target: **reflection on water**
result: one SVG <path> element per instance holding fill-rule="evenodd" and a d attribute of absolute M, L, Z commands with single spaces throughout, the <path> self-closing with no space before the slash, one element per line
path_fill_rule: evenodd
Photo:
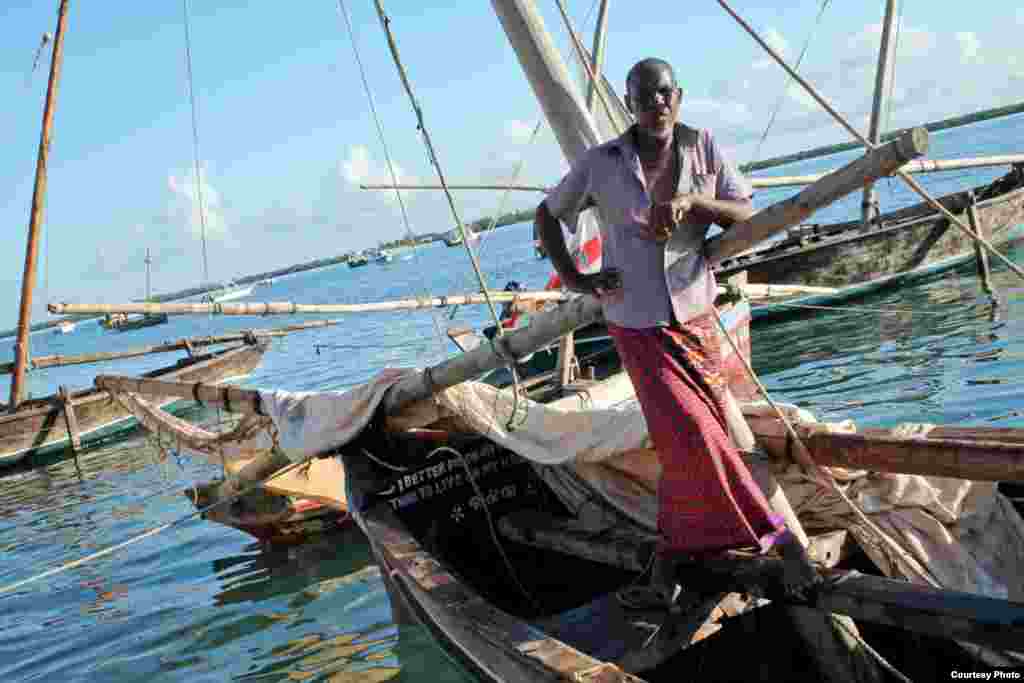
<path fill-rule="evenodd" d="M 997 422 L 1002 426 L 1020 426 L 1021 380 L 1024 370 L 1021 345 L 1023 289 L 1015 273 L 997 268 L 992 280 L 998 295 L 995 301 L 983 292 L 972 264 L 912 287 L 883 292 L 835 311 L 823 311 L 774 325 L 756 327 L 752 338 L 755 367 L 773 396 L 805 406 L 823 418 L 852 417 L 862 424 L 885 426 L 902 421 L 957 423 Z M 1008 254 L 1019 261 L 1024 252 L 1019 247 Z"/>

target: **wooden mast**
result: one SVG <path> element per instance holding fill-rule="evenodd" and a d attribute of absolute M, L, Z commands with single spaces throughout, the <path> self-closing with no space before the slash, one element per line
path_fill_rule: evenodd
<path fill-rule="evenodd" d="M 150 250 L 147 246 L 144 262 L 146 267 L 146 275 L 145 300 L 147 303 L 150 299 L 151 289 L 151 274 L 150 269 L 152 261 L 150 254 Z"/>
<path fill-rule="evenodd" d="M 68 0 L 61 0 L 58 11 L 58 21 L 54 41 L 37 162 L 31 210 L 22 287 L 17 336 L 14 348 L 15 369 L 12 377 L 9 408 L 12 413 L 16 410 L 22 398 L 25 373 L 28 362 L 28 349 L 33 293 L 35 283 L 39 244 L 39 236 L 43 219 L 46 185 L 47 159 L 50 143 L 63 48 L 63 36 L 66 23 Z"/>
<path fill-rule="evenodd" d="M 880 142 L 882 113 L 887 103 L 887 94 L 891 81 L 891 73 L 890 64 L 892 60 L 894 47 L 891 41 L 895 20 L 895 8 L 896 0 L 886 0 L 885 15 L 883 23 L 875 83 L 875 90 L 867 140 L 876 145 Z M 862 203 L 862 221 L 865 229 L 878 219 L 879 211 L 877 195 L 872 182 L 864 188 Z"/>

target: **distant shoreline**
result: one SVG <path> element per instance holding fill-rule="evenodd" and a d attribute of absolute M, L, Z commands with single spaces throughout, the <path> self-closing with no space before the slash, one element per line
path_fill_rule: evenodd
<path fill-rule="evenodd" d="M 255 274 L 239 277 L 229 281 L 235 285 L 243 286 L 266 280 L 347 263 L 356 253 L 348 252 L 338 256 L 318 259 Z M 188 298 L 224 288 L 228 283 L 214 283 L 182 289 L 167 293 L 151 295 L 150 301 L 154 303 L 164 303 Z M 94 314 L 64 316 L 30 325 L 30 332 L 37 332 L 56 327 L 63 322 L 74 322 L 97 319 L 102 316 Z M 497 221 L 494 228 L 510 225 L 522 221 L 516 219 L 527 213 L 532 216 L 532 211 L 506 214 Z M 445 233 L 429 233 L 417 237 L 416 244 L 420 245 L 443 241 Z M 381 245 L 387 249 L 399 249 L 413 246 L 405 243 L 408 239 Z M 0 331 L 0 338 L 14 337 L 17 332 L 17 327 Z M 491 219 L 482 219 L 470 225 L 489 223 Z"/>
<path fill-rule="evenodd" d="M 858 142 L 848 142 L 819 147 L 792 154 L 780 156 L 740 166 L 740 170 L 746 173 L 804 160 L 852 150 L 865 147 Z M 1013 105 L 1009 105 L 944 119 L 919 126 L 924 128 L 930 132 L 934 132 L 1024 112 L 1024 101 Z M 912 127 L 893 130 L 881 135 L 881 143 L 897 138 Z"/>

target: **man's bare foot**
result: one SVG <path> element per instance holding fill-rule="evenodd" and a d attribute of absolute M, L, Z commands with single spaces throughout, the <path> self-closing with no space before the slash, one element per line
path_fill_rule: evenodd
<path fill-rule="evenodd" d="M 787 532 L 779 539 L 778 546 L 783 562 L 783 582 L 786 596 L 802 600 L 808 600 L 812 599 L 816 591 L 823 581 L 810 559 L 804 547 L 797 537 L 791 533 Z"/>

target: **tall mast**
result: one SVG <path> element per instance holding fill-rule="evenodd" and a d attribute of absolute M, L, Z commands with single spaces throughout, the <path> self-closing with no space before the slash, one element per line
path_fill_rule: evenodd
<path fill-rule="evenodd" d="M 891 65 L 893 48 L 891 38 L 895 24 L 895 10 L 896 0 L 886 0 L 885 16 L 883 21 L 881 39 L 875 83 L 875 89 L 868 136 L 868 140 L 874 145 L 880 142 L 882 113 L 886 105 L 887 95 L 891 79 Z M 866 228 L 879 217 L 878 197 L 873 184 L 867 184 L 864 189 L 862 204 L 862 222 Z"/>
<path fill-rule="evenodd" d="M 61 0 L 58 11 L 58 19 L 54 42 L 38 153 L 34 188 L 32 201 L 21 296 L 17 336 L 14 348 L 14 369 L 12 377 L 10 395 L 10 411 L 16 410 L 22 397 L 26 368 L 28 364 L 28 349 L 33 293 L 35 283 L 40 231 L 43 219 L 46 185 L 47 163 L 63 49 L 63 36 L 66 23 L 68 0 Z"/>
<path fill-rule="evenodd" d="M 150 254 L 150 250 L 147 246 L 144 262 L 146 266 L 146 277 L 145 300 L 147 303 L 150 298 L 151 289 L 150 274 L 151 259 Z"/>
<path fill-rule="evenodd" d="M 602 75 L 605 43 L 607 31 L 607 13 L 609 0 L 601 0 L 597 22 L 595 30 L 592 53 L 594 78 L 589 80 L 586 104 L 588 110 L 594 113 L 597 84 L 597 79 Z"/>

